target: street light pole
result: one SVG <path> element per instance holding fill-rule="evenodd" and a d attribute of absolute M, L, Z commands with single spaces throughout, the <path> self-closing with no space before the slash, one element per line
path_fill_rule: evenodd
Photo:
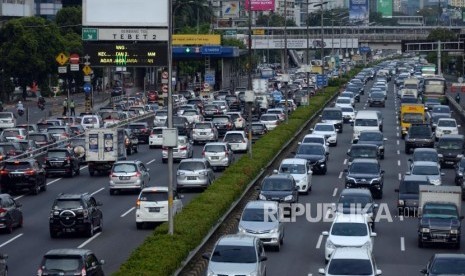
<path fill-rule="evenodd" d="M 248 0 L 248 54 L 247 81 L 248 81 L 247 86 L 247 88 L 250 92 L 252 89 L 252 6 L 251 1 L 253 0 Z M 252 104 L 254 103 L 247 103 L 248 107 L 248 144 L 249 158 L 252 158 Z"/>
<path fill-rule="evenodd" d="M 307 70 L 306 74 L 307 80 L 307 95 L 309 100 L 310 86 L 310 59 L 309 38 L 309 0 L 307 0 L 306 3 L 306 42 L 307 40 L 306 46 L 307 50 L 306 54 L 307 62 Z"/>
<path fill-rule="evenodd" d="M 284 74 L 287 78 L 284 80 L 288 82 L 284 82 L 285 86 L 284 90 L 285 94 L 285 113 L 286 123 L 288 123 L 289 112 L 288 109 L 288 83 L 289 79 L 288 72 L 288 59 L 287 36 L 287 0 L 284 0 Z"/>
<path fill-rule="evenodd" d="M 172 87 L 171 83 L 172 81 L 172 43 L 173 21 L 174 15 L 171 11 L 173 6 L 173 0 L 168 0 L 168 64 L 168 95 L 167 104 L 168 108 L 167 121 L 168 127 L 169 129 L 173 128 L 173 110 Z M 174 220 L 173 199 L 174 195 L 173 186 L 173 148 L 168 146 L 168 211 L 168 215 L 169 227 L 168 234 L 173 236 L 174 232 Z"/>

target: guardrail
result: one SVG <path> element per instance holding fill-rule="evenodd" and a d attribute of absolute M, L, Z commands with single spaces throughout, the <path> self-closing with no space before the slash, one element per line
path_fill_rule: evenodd
<path fill-rule="evenodd" d="M 459 116 L 462 123 L 465 123 L 465 111 L 460 104 L 456 102 L 455 98 L 454 98 L 449 95 L 445 96 L 447 97 L 449 104 L 449 105 L 453 110 Z"/>

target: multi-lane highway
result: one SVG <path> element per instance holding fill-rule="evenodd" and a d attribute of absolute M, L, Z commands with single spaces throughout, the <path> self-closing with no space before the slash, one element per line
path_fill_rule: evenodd
<path fill-rule="evenodd" d="M 417 248 L 417 228 L 418 218 L 398 217 L 396 211 L 397 193 L 393 190 L 398 187 L 400 177 L 407 171 L 408 155 L 404 154 L 404 142 L 399 136 L 398 122 L 395 115 L 398 102 L 393 93 L 393 86 L 391 82 L 385 108 L 370 108 L 367 104 L 367 92 L 356 105 L 356 110 L 371 109 L 377 109 L 382 111 L 384 118 L 384 135 L 387 139 L 385 146 L 385 159 L 380 161 L 385 172 L 384 189 L 384 197 L 376 202 L 380 204 L 387 204 L 388 210 L 392 216 L 392 222 L 384 219 L 377 223 L 376 230 L 377 236 L 374 243 L 374 254 L 378 267 L 383 271 L 383 275 L 419 275 L 419 270 L 424 268 L 429 259 L 434 253 L 447 252 L 457 253 L 462 251 L 448 248 Z M 304 216 L 300 216 L 293 222 L 286 223 L 284 245 L 279 252 L 268 251 L 267 275 L 275 276 L 290 275 L 318 275 L 318 268 L 325 267 L 324 256 L 324 248 L 326 238 L 321 235 L 322 231 L 328 231 L 331 226 L 331 222 L 309 222 Z M 338 136 L 338 146 L 331 148 L 327 175 L 313 175 L 313 191 L 307 196 L 300 196 L 300 203 L 310 204 L 312 210 L 311 217 L 316 218 L 316 204 L 321 203 L 335 203 L 344 187 L 344 176 L 343 171 L 347 166 L 347 157 L 346 153 L 350 146 L 353 128 L 347 124 L 344 128 L 344 132 Z M 454 169 L 444 169 L 443 185 L 454 185 Z M 367 87 L 365 91 L 370 91 Z"/>

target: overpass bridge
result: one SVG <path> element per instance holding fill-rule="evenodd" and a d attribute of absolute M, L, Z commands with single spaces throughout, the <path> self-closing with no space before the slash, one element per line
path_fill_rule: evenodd
<path fill-rule="evenodd" d="M 379 49 L 386 50 L 401 50 L 401 40 L 422 40 L 426 39 L 431 31 L 439 27 L 448 29 L 458 34 L 465 33 L 461 26 L 324 26 L 323 28 L 314 26 L 308 27 L 287 27 L 287 33 L 288 49 L 299 49 L 316 48 L 312 45 L 317 45 L 323 35 L 326 49 L 357 49 L 361 46 L 367 46 L 375 50 Z M 252 39 L 252 49 L 284 49 L 284 27 L 252 27 L 253 32 Z M 225 33 L 224 37 L 230 38 L 247 39 L 248 27 L 219 27 L 215 30 L 221 30 Z M 307 45 L 307 29 L 309 41 Z"/>

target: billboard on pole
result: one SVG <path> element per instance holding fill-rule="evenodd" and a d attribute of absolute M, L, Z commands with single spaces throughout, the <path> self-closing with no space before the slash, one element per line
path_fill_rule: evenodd
<path fill-rule="evenodd" d="M 250 6 L 251 4 L 251 10 L 254 11 L 274 11 L 275 7 L 275 0 L 245 0 L 245 10 L 249 10 L 249 1 L 251 1 Z"/>
<path fill-rule="evenodd" d="M 377 0 L 377 12 L 379 12 L 381 13 L 383 17 L 392 17 L 393 9 L 393 1 L 391 0 Z"/>
<path fill-rule="evenodd" d="M 239 1 L 231 1 L 227 2 L 223 1 L 222 4 L 222 14 L 224 18 L 235 18 L 239 17 L 240 6 Z"/>
<path fill-rule="evenodd" d="M 368 24 L 369 18 L 369 7 L 368 0 L 349 0 L 349 19 L 352 21 L 357 21 L 366 24 Z"/>

